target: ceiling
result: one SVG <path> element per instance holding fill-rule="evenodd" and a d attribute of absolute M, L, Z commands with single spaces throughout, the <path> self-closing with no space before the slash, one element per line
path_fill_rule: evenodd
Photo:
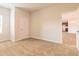
<path fill-rule="evenodd" d="M 51 5 L 51 3 L 13 3 L 3 4 L 4 3 L 0 4 L 0 6 L 6 7 L 7 8 L 11 8 L 15 6 L 16 7 L 22 8 L 26 10 L 33 11 L 38 10 L 38 9 L 46 7 Z"/>
<path fill-rule="evenodd" d="M 55 7 L 53 8 L 57 7 L 55 8 L 60 8 L 60 10 L 63 6 L 66 10 L 66 7 L 69 11 L 69 8 L 72 10 L 76 9 L 79 4 L 77 3 L 0 3 L 0 7 L 3 7 L 11 9 L 12 7 L 16 7 L 29 11 L 33 12 L 32 11 L 40 10 L 38 9 L 44 8 L 50 6 Z"/>
<path fill-rule="evenodd" d="M 79 4 L 75 3 L 0 3 L 0 7 L 1 6 L 8 8 L 11 8 L 15 6 L 16 7 L 17 7 L 30 11 L 34 11 L 39 9 L 42 8 L 49 6 L 58 7 L 56 6 L 61 7 L 67 6 L 66 8 L 70 8 L 68 6 L 69 6 L 73 8 L 77 6 Z"/>

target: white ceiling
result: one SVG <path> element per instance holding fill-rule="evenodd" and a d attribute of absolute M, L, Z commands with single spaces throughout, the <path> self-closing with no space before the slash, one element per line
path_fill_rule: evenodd
<path fill-rule="evenodd" d="M 2 5 L 0 2 L 0 6 L 6 7 L 7 8 L 11 8 L 15 6 L 16 7 L 22 8 L 26 10 L 33 11 L 37 10 L 41 8 L 48 7 L 46 6 L 50 6 L 53 5 L 51 6 L 56 7 L 56 5 L 60 6 L 58 5 L 63 6 L 76 6 L 78 4 L 63 4 L 51 3 L 5 3 L 7 4 L 2 3 Z"/>
<path fill-rule="evenodd" d="M 52 4 L 50 3 L 9 3 L 7 4 L 0 4 L 0 6 L 2 6 L 7 8 L 11 8 L 15 6 L 16 7 L 22 8 L 30 11 L 34 11 L 39 9 L 42 8 L 46 7 Z"/>
<path fill-rule="evenodd" d="M 11 8 L 15 6 L 16 7 L 17 7 L 30 11 L 34 11 L 39 9 L 42 8 L 49 6 L 56 7 L 58 6 L 58 8 L 61 7 L 67 6 L 66 8 L 70 8 L 68 7 L 69 6 L 74 9 L 78 4 L 72 4 L 74 3 L 70 4 L 72 3 L 67 4 L 67 3 L 62 4 L 54 3 L 3 3 L 1 4 L 0 2 L 0 6 L 6 7 L 7 8 Z"/>

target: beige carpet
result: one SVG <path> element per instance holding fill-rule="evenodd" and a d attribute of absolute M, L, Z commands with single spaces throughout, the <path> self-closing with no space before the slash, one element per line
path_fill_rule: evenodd
<path fill-rule="evenodd" d="M 3 56 L 58 56 L 62 55 L 63 56 L 67 56 L 68 55 L 69 56 L 74 55 L 78 55 L 78 50 L 77 52 L 76 48 L 68 47 L 61 44 L 58 44 L 54 43 L 41 40 L 35 39 L 24 39 L 24 40 L 13 43 L 9 41 L 3 42 L 0 43 L 0 55 Z"/>

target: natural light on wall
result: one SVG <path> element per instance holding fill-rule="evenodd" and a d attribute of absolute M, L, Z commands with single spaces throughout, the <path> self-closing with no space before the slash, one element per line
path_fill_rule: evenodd
<path fill-rule="evenodd" d="M 2 33 L 2 16 L 0 14 L 0 33 Z"/>

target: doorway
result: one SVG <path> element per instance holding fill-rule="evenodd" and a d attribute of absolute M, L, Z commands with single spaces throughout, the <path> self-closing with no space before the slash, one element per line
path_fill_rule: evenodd
<path fill-rule="evenodd" d="M 62 34 L 63 40 L 63 44 L 71 47 L 76 47 L 76 32 L 73 32 L 75 31 L 74 24 L 73 22 L 72 24 L 73 18 L 70 16 L 74 13 L 65 13 L 67 14 L 63 14 L 62 17 Z M 72 27 L 72 28 L 71 29 L 71 27 Z M 74 31 L 72 31 L 72 30 L 73 30 Z"/>

